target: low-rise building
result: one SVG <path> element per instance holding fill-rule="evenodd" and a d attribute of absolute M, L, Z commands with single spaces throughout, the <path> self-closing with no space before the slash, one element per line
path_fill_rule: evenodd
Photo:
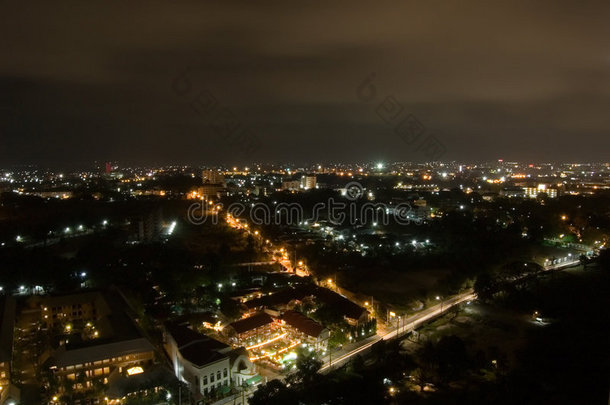
<path fill-rule="evenodd" d="M 164 347 L 172 363 L 176 377 L 189 385 L 195 401 L 214 396 L 227 395 L 238 390 L 243 386 L 251 386 L 253 381 L 259 382 L 254 365 L 250 361 L 244 348 L 233 349 L 228 345 L 219 341 L 190 329 L 185 326 L 174 324 L 166 324 L 164 338 Z"/>
<path fill-rule="evenodd" d="M 281 190 L 286 191 L 295 191 L 300 190 L 301 186 L 301 181 L 297 180 L 290 180 L 286 181 L 283 181 L 282 184 Z"/>
<path fill-rule="evenodd" d="M 50 332 L 57 345 L 51 348 L 50 356 L 44 361 L 44 366 L 51 371 L 58 384 L 58 397 L 73 392 L 81 392 L 88 398 L 105 398 L 109 380 L 116 376 L 128 377 L 132 375 L 147 373 L 154 365 L 155 348 L 142 334 L 136 325 L 126 312 L 127 305 L 121 294 L 117 290 L 106 292 L 91 292 L 52 297 L 43 300 L 43 321 L 55 326 Z M 61 319 L 63 323 L 60 329 L 56 323 Z M 52 317 L 52 313 L 65 316 Z M 121 403 L 119 398 L 111 403 Z"/>
<path fill-rule="evenodd" d="M 276 329 L 276 325 L 270 315 L 264 312 L 260 312 L 246 318 L 239 320 L 228 325 L 224 328 L 224 332 L 230 340 L 232 344 L 248 346 L 253 340 L 260 341 L 264 341 L 269 339 Z"/>
<path fill-rule="evenodd" d="M 76 294 L 44 297 L 41 302 L 42 312 L 42 322 L 47 328 L 52 329 L 57 326 L 64 326 L 72 323 L 86 320 L 91 321 L 103 318 L 110 314 L 110 309 L 101 293 L 97 292 L 83 292 L 85 293 Z"/>
<path fill-rule="evenodd" d="M 292 337 L 295 339 L 313 346 L 317 350 L 326 350 L 328 345 L 328 341 L 330 337 L 330 331 L 322 325 L 297 311 L 286 311 L 280 318 L 282 326 L 288 330 Z"/>
<path fill-rule="evenodd" d="M 311 285 L 302 285 L 295 288 L 290 287 L 272 294 L 244 302 L 243 307 L 249 313 L 254 313 L 269 308 L 275 308 L 283 311 L 293 309 L 297 305 L 307 300 L 320 305 L 326 305 L 332 308 L 346 320 L 351 325 L 356 325 L 370 321 L 370 314 L 366 309 L 351 301 L 345 297 L 329 289 Z"/>

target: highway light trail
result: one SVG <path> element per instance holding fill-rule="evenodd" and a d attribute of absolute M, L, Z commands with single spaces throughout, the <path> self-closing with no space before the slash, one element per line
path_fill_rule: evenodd
<path fill-rule="evenodd" d="M 409 325 L 402 330 L 396 329 L 378 337 L 374 340 L 356 348 L 347 353 L 340 356 L 330 362 L 326 362 L 320 369 L 321 373 L 333 365 L 336 365 L 368 349 L 376 343 L 382 340 L 388 340 L 396 337 L 408 331 L 413 330 L 423 323 L 433 318 L 442 314 L 443 312 L 457 304 L 475 299 L 476 295 L 471 291 L 461 294 L 433 307 L 429 308 L 426 312 L 415 315 L 409 318 L 403 319 L 405 325 Z"/>

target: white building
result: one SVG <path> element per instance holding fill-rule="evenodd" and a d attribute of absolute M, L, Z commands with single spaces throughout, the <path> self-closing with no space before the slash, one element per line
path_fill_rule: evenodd
<path fill-rule="evenodd" d="M 260 383 L 261 378 L 256 374 L 255 367 L 250 361 L 244 348 L 233 349 L 228 345 L 192 330 L 184 326 L 169 324 L 166 328 L 164 336 L 164 346 L 171 360 L 176 377 L 188 384 L 191 391 L 196 401 L 214 394 L 229 394 L 232 388 L 239 389 L 245 385 L 249 386 Z"/>

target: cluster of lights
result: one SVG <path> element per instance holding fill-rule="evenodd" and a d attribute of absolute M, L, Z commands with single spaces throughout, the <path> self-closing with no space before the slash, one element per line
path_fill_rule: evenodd
<path fill-rule="evenodd" d="M 178 222 L 175 221 L 171 222 L 167 229 L 167 234 L 168 236 L 172 235 L 174 231 L 177 224 L 177 223 Z"/>

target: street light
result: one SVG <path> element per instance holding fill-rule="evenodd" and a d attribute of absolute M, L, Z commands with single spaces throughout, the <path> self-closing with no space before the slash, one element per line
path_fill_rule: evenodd
<path fill-rule="evenodd" d="M 443 309 L 443 301 L 441 301 L 441 297 L 440 296 L 436 296 L 436 300 L 439 301 L 440 301 L 440 312 L 442 315 Z"/>

